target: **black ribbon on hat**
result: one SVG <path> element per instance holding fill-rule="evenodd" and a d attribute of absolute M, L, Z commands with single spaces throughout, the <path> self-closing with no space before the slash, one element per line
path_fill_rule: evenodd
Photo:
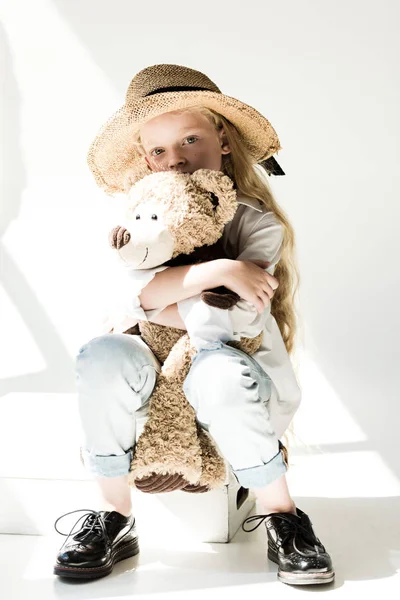
<path fill-rule="evenodd" d="M 285 173 L 281 167 L 273 156 L 272 156 L 267 159 L 262 161 L 258 164 L 263 167 L 269 176 L 274 175 L 276 176 L 281 175 L 285 175 Z"/>

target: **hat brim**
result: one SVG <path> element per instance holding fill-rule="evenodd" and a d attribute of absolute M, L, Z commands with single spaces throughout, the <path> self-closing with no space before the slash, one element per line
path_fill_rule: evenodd
<path fill-rule="evenodd" d="M 281 149 L 280 143 L 276 132 L 268 120 L 254 108 L 234 98 L 220 93 L 208 91 L 181 91 L 179 92 L 165 92 L 139 99 L 132 105 L 127 104 L 120 108 L 104 125 L 90 146 L 88 154 L 88 163 L 98 185 L 110 194 L 124 191 L 127 173 L 136 172 L 145 174 L 149 171 L 144 162 L 143 157 L 132 142 L 132 136 L 147 121 L 164 113 L 200 105 L 214 110 L 230 121 L 237 129 L 244 143 L 255 162 L 259 162 L 268 158 Z"/>

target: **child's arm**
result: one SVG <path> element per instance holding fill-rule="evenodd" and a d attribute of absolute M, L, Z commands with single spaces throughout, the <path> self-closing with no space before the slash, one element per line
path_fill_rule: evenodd
<path fill-rule="evenodd" d="M 253 286 L 253 301 L 249 295 L 241 293 L 239 288 L 225 284 L 229 288 L 238 293 L 242 297 L 237 305 L 226 311 L 205 305 L 198 297 L 189 298 L 178 302 L 179 313 L 192 340 L 198 348 L 205 343 L 218 339 L 222 341 L 244 337 L 256 337 L 264 328 L 270 313 L 270 301 L 273 295 L 269 289 L 261 283 L 261 290 L 254 292 L 258 288 L 259 274 L 266 278 L 272 285 L 274 291 L 277 287 L 278 281 L 271 275 L 280 257 L 283 238 L 283 228 L 272 213 L 265 213 L 261 217 L 250 212 L 250 217 L 256 217 L 247 225 L 247 230 L 238 241 L 238 249 L 239 253 L 236 261 L 228 261 L 238 266 L 237 274 L 241 273 L 244 265 L 248 265 L 250 261 L 255 261 L 259 266 L 253 265 L 255 270 L 256 282 L 250 281 L 244 282 L 245 293 Z M 270 273 L 265 272 L 258 267 L 264 265 Z"/>
<path fill-rule="evenodd" d="M 155 275 L 153 279 L 143 288 L 139 297 L 142 308 L 147 311 L 148 310 L 165 307 L 187 298 L 197 295 L 205 289 L 216 287 L 220 285 L 219 280 L 217 260 L 206 263 L 175 267 L 171 267 Z"/>
<path fill-rule="evenodd" d="M 240 297 L 254 305 L 260 314 L 268 305 L 270 300 L 268 293 L 272 294 L 278 283 L 276 279 L 264 270 L 269 264 L 264 260 L 248 260 L 244 258 L 239 261 L 224 259 L 220 259 L 196 265 L 176 267 L 172 267 L 156 274 L 152 280 L 142 289 L 139 297 L 141 306 L 145 311 L 165 307 L 195 296 L 208 289 L 224 286 L 237 293 Z"/>
<path fill-rule="evenodd" d="M 179 329 L 186 330 L 185 324 L 178 311 L 177 303 L 168 306 L 157 315 L 151 318 L 151 322 L 161 325 L 169 327 L 173 327 Z"/>

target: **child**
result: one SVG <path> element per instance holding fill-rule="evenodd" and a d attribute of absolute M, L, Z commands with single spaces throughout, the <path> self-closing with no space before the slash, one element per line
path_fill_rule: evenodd
<path fill-rule="evenodd" d="M 268 542 L 268 557 L 278 564 L 278 579 L 289 584 L 319 584 L 333 581 L 334 573 L 330 557 L 314 533 L 308 516 L 296 506 L 288 491 L 285 474 L 287 467 L 285 450 L 280 441 L 299 405 L 300 393 L 289 357 L 295 338 L 295 319 L 293 305 L 295 268 L 293 264 L 294 232 L 288 220 L 274 199 L 266 180 L 254 166 L 280 149 L 278 137 L 269 122 L 253 108 L 223 94 L 207 76 L 195 70 L 176 65 L 156 65 L 144 69 L 133 78 L 127 93 L 126 104 L 104 126 L 90 148 L 88 161 L 97 182 L 107 192 L 122 192 L 129 174 L 140 176 L 153 171 L 173 170 L 190 173 L 202 168 L 224 171 L 233 180 L 238 194 L 238 209 L 233 220 L 225 227 L 223 241 L 228 258 L 197 265 L 174 267 L 161 271 L 149 269 L 136 298 L 136 315 L 139 319 L 187 330 L 192 340 L 208 351 L 196 354 L 184 386 L 185 394 L 195 410 L 199 423 L 208 429 L 242 487 L 253 488 L 264 514 L 245 520 L 265 522 Z M 104 501 L 103 510 L 87 513 L 81 528 L 59 551 L 54 573 L 66 577 L 95 578 L 110 574 L 115 562 L 139 552 L 138 543 L 127 480 L 135 439 L 135 416 L 149 401 L 160 365 L 148 347 L 129 334 L 106 334 L 95 338 L 82 347 L 77 358 L 77 382 L 80 412 L 85 437 L 83 453 L 84 464 L 95 477 Z M 238 305 L 228 312 L 208 308 L 198 299 L 201 291 L 224 285 L 241 296 Z M 228 317 L 232 335 L 254 337 L 263 330 L 263 342 L 259 351 L 252 357 L 231 348 L 221 335 Z"/>

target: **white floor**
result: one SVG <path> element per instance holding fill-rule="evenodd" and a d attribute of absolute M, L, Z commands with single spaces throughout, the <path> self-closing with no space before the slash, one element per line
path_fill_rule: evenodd
<path fill-rule="evenodd" d="M 293 594 L 329 591 L 341 598 L 383 595 L 387 598 L 399 599 L 400 595 L 400 527 L 399 523 L 400 505 L 398 496 L 376 497 L 339 497 L 337 492 L 335 497 L 315 497 L 295 496 L 297 504 L 310 515 L 317 534 L 326 546 L 333 558 L 336 571 L 336 583 L 325 586 L 295 588 L 279 583 L 276 578 L 277 567 L 266 558 L 266 537 L 262 525 L 253 533 L 247 534 L 240 530 L 230 544 L 199 544 L 179 539 L 171 528 L 171 538 L 157 536 L 157 515 L 145 522 L 137 515 L 141 552 L 138 557 L 124 561 L 116 566 L 112 575 L 104 579 L 88 583 L 66 583 L 53 576 L 52 569 L 55 555 L 63 540 L 59 535 L 38 536 L 0 535 L 0 598 L 9 600 L 48 600 L 59 598 L 90 599 L 145 597 L 151 594 L 151 598 L 200 598 L 206 593 L 208 599 L 249 594 L 253 598 L 283 598 Z M 312 487 L 309 477 L 316 472 L 315 456 L 298 457 L 292 469 L 291 488 Z M 330 479 L 326 472 L 320 472 L 320 489 L 329 478 L 333 485 L 340 477 L 340 459 L 336 464 L 325 455 L 324 459 L 332 469 Z"/>

